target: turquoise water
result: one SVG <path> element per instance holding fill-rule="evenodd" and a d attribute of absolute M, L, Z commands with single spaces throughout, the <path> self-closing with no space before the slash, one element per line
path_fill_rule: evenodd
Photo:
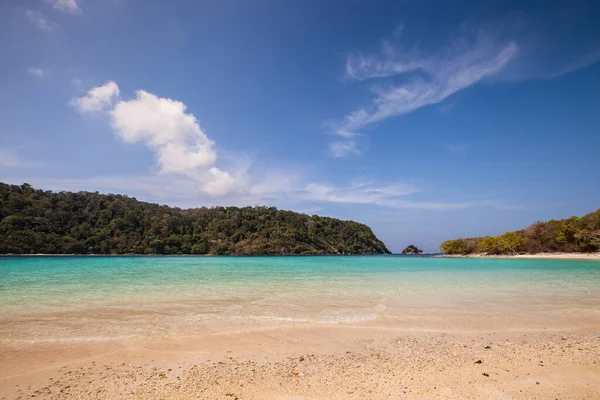
<path fill-rule="evenodd" d="M 451 259 L 423 257 L 377 256 L 330 257 L 0 257 L 0 316 L 8 325 L 0 333 L 23 336 L 26 325 L 46 321 L 39 330 L 56 336 L 56 327 L 47 321 L 70 321 L 59 331 L 66 336 L 72 331 L 80 335 L 94 331 L 103 324 L 117 323 L 134 326 L 138 332 L 149 321 L 167 331 L 201 330 L 214 328 L 217 323 L 234 323 L 239 326 L 266 321 L 340 323 L 435 315 L 463 315 L 467 313 L 486 313 L 490 318 L 502 314 L 529 316 L 568 314 L 578 310 L 593 318 L 598 318 L 600 307 L 600 262 L 575 260 L 495 259 Z M 83 318 L 90 329 L 78 325 Z"/>

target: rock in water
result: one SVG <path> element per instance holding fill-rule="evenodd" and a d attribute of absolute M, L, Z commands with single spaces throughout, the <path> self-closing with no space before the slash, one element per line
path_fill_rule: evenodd
<path fill-rule="evenodd" d="M 404 249 L 401 254 L 421 254 L 424 252 L 415 246 L 414 245 L 410 245 Z"/>

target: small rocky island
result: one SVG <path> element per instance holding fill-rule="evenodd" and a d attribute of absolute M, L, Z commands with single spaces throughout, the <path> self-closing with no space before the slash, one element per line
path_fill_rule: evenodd
<path fill-rule="evenodd" d="M 422 254 L 423 252 L 422 250 L 413 245 L 410 245 L 404 249 L 401 254 L 413 255 L 418 254 Z"/>

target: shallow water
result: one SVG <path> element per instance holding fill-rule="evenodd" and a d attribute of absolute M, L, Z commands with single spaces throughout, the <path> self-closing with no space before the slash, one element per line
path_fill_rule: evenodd
<path fill-rule="evenodd" d="M 423 257 L 380 256 L 325 257 L 0 257 L 0 341 L 86 340 L 105 339 L 144 335 L 168 335 L 192 332 L 216 332 L 224 330 L 240 330 L 294 323 L 334 324 L 367 322 L 410 327 L 469 325 L 474 320 L 497 326 L 518 327 L 525 321 L 533 325 L 546 325 L 556 321 L 567 325 L 600 319 L 600 262 L 579 260 L 491 259 L 451 259 Z"/>

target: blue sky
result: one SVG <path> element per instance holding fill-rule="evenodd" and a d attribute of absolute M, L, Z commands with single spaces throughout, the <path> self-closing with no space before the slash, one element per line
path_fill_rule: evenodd
<path fill-rule="evenodd" d="M 412 243 L 432 252 L 444 239 L 500 233 L 527 226 L 534 221 L 580 215 L 600 208 L 600 25 L 600 3 L 592 1 L 445 1 L 247 1 L 15 0 L 0 4 L 0 180 L 12 183 L 27 182 L 44 189 L 112 192 L 181 207 L 221 205 L 267 205 L 368 223 L 394 252 Z"/>

